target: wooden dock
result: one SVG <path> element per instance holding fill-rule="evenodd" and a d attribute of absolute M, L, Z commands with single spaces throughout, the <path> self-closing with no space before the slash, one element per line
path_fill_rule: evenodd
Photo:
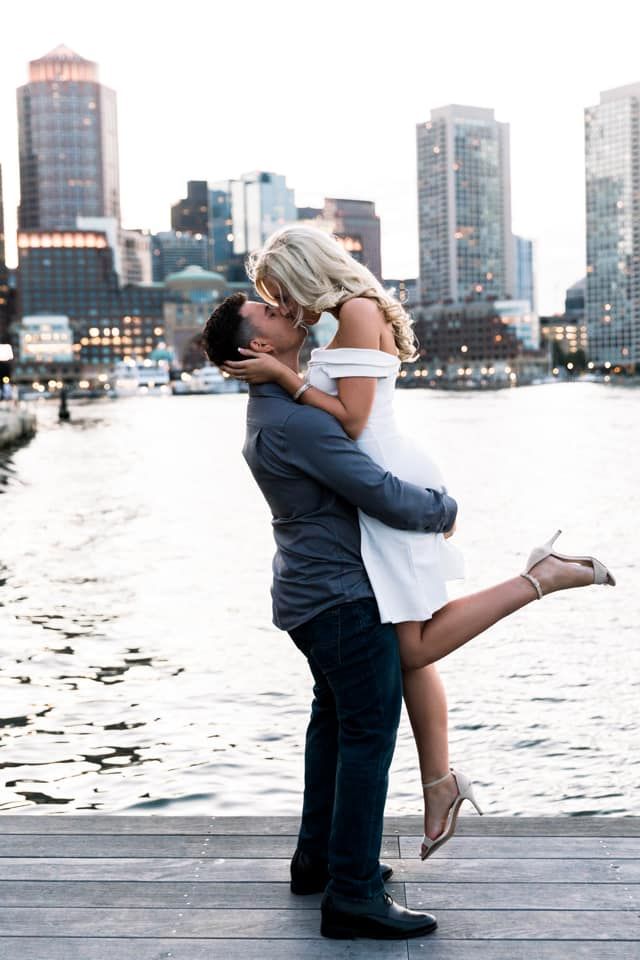
<path fill-rule="evenodd" d="M 357 960 L 361 958 L 417 960 L 636 960 L 640 957 L 640 818 L 539 818 L 461 817 L 456 836 L 424 864 L 419 858 L 420 820 L 416 817 L 392 817 L 386 820 L 382 855 L 396 871 L 387 888 L 402 904 L 435 912 L 440 928 L 427 938 L 391 942 L 326 940 L 319 934 L 319 895 L 295 898 L 288 889 L 288 870 L 298 824 L 294 817 L 236 818 L 186 816 L 36 815 L 0 815 L 0 957 L 4 960 L 289 960 Z"/>

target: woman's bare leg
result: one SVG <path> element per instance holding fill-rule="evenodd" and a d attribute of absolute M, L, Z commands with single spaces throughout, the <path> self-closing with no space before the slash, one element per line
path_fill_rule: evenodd
<path fill-rule="evenodd" d="M 431 619 L 424 622 L 420 633 L 413 630 L 402 631 L 402 624 L 396 624 L 399 637 L 402 633 L 405 638 L 401 645 L 401 656 L 404 667 L 418 668 L 433 663 L 457 649 L 499 621 L 537 598 L 536 590 L 528 580 L 518 575 L 496 585 L 466 596 L 452 600 L 434 613 Z M 593 582 L 593 569 L 590 562 L 581 563 L 571 562 L 548 556 L 533 567 L 532 571 L 539 581 L 544 595 L 560 590 L 587 585 Z"/>
<path fill-rule="evenodd" d="M 517 576 L 499 584 L 449 602 L 424 623 L 410 622 L 396 624 L 403 672 L 404 696 L 417 747 L 423 783 L 444 775 L 449 770 L 447 707 L 445 694 L 441 679 L 433 666 L 434 662 L 463 645 L 495 623 L 538 597 L 533 585 L 523 577 Z M 558 590 L 591 583 L 593 578 L 592 565 L 566 562 L 553 557 L 548 557 L 535 566 L 534 570 L 545 594 Z M 433 838 L 442 831 L 450 805 L 458 792 L 452 777 L 425 792 L 425 834 Z"/>
<path fill-rule="evenodd" d="M 451 600 L 437 611 L 416 630 L 412 622 L 405 631 L 403 623 L 396 626 L 401 643 L 401 655 L 403 666 L 416 669 L 433 663 L 457 649 L 500 620 L 536 599 L 535 588 L 524 578 L 518 576 L 469 595 Z"/>
<path fill-rule="evenodd" d="M 432 664 L 421 668 L 403 670 L 403 685 L 404 697 L 417 748 L 422 783 L 441 777 L 449 771 L 448 738 L 448 713 L 445 689 L 436 667 Z M 452 777 L 425 791 L 424 833 L 434 838 L 444 829 L 448 809 L 458 793 Z M 419 632 L 422 624 L 401 624 L 405 632 L 409 626 Z"/>

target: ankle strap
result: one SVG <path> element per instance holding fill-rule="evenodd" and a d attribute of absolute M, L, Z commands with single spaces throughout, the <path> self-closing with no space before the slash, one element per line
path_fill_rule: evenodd
<path fill-rule="evenodd" d="M 451 770 L 441 777 L 422 784 L 423 788 L 431 787 L 440 783 L 444 781 L 448 777 L 453 774 Z"/>
<path fill-rule="evenodd" d="M 527 572 L 526 572 L 519 574 L 528 580 L 534 587 L 536 591 L 537 595 L 537 599 L 542 599 L 543 593 L 541 586 L 537 578 Z"/>

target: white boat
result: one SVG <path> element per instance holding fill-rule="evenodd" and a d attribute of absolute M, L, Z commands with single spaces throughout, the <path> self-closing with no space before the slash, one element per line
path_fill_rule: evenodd
<path fill-rule="evenodd" d="M 117 396 L 131 396 L 162 393 L 170 392 L 170 380 L 168 366 L 148 360 L 143 361 L 125 360 L 115 364 L 109 375 L 112 393 Z"/>

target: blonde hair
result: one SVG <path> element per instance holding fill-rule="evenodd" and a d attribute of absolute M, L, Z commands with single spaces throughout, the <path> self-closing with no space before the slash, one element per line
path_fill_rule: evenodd
<path fill-rule="evenodd" d="M 369 269 L 355 260 L 335 237 L 315 227 L 304 225 L 288 225 L 280 228 L 271 234 L 261 249 L 250 254 L 246 261 L 247 272 L 259 295 L 267 302 L 276 305 L 273 295 L 265 286 L 264 280 L 273 280 L 280 291 L 284 305 L 284 290 L 298 307 L 293 321 L 298 326 L 302 321 L 304 308 L 318 314 L 335 307 L 354 297 L 366 297 L 375 301 L 383 312 L 386 322 L 390 323 L 401 360 L 413 360 L 416 356 L 416 342 L 412 327 L 412 320 L 397 300 L 387 292 Z"/>

